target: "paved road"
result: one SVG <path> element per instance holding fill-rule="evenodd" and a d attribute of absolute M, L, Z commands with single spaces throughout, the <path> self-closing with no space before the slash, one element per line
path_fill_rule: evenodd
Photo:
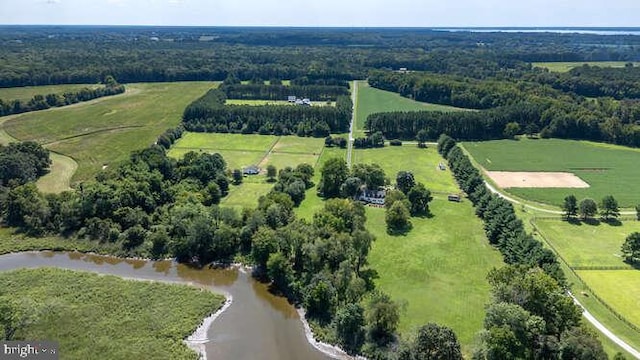
<path fill-rule="evenodd" d="M 614 334 L 601 323 L 591 314 L 584 308 L 574 295 L 569 292 L 568 293 L 576 304 L 583 310 L 583 316 L 592 324 L 602 333 L 612 341 L 622 348 L 637 359 L 640 359 L 640 352 L 635 349 Z"/>
<path fill-rule="evenodd" d="M 352 117 L 349 130 L 348 146 L 347 155 L 347 166 L 351 169 L 353 143 L 354 139 L 353 135 L 354 127 L 356 120 L 357 98 L 358 82 L 354 80 L 353 82 L 352 101 L 353 106 L 352 111 Z"/>

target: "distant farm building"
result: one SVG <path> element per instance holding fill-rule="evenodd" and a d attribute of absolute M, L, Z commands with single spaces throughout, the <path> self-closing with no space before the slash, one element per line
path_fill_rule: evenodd
<path fill-rule="evenodd" d="M 364 190 L 359 193 L 358 200 L 359 200 L 369 204 L 384 205 L 385 201 L 386 191 L 384 190 L 377 190 L 373 191 L 369 190 Z"/>
<path fill-rule="evenodd" d="M 448 201 L 459 202 L 461 201 L 461 199 L 460 195 L 455 194 L 452 194 L 448 195 Z"/>
<path fill-rule="evenodd" d="M 260 169 L 258 166 L 252 165 L 244 168 L 243 169 L 243 174 L 246 175 L 256 175 L 260 173 Z"/>
<path fill-rule="evenodd" d="M 295 103 L 296 105 L 305 106 L 311 106 L 312 104 L 311 100 L 308 98 L 298 98 L 295 96 L 288 96 L 287 101 L 290 103 Z"/>
<path fill-rule="evenodd" d="M 439 166 L 439 169 L 443 171 L 446 170 L 446 166 L 442 163 L 439 163 L 438 168 Z"/>

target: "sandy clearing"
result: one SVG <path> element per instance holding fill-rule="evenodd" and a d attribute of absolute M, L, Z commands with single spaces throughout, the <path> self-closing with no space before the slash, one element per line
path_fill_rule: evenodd
<path fill-rule="evenodd" d="M 517 172 L 495 171 L 488 171 L 487 173 L 496 184 L 502 188 L 588 188 L 589 184 L 584 181 L 574 174 L 565 172 Z"/>

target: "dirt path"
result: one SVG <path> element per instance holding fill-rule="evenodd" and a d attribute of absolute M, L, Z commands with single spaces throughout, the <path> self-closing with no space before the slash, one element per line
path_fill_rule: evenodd
<path fill-rule="evenodd" d="M 353 80 L 352 104 L 353 108 L 352 109 L 352 116 L 349 131 L 348 143 L 347 156 L 346 162 L 348 167 L 351 168 L 352 158 L 353 143 L 354 139 L 353 134 L 356 118 L 357 101 L 358 99 L 357 95 L 358 89 L 358 81 Z"/>

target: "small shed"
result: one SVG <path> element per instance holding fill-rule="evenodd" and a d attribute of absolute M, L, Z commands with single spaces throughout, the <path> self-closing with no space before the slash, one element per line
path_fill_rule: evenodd
<path fill-rule="evenodd" d="M 291 103 L 297 102 L 296 101 L 296 96 L 288 96 L 287 101 Z"/>
<path fill-rule="evenodd" d="M 448 201 L 459 202 L 461 201 L 460 195 L 455 194 L 451 194 L 449 195 L 448 196 Z"/>

